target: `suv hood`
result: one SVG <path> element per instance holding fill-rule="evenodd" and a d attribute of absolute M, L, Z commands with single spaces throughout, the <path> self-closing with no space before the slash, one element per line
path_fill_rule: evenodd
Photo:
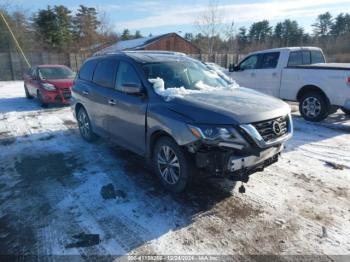
<path fill-rule="evenodd" d="M 185 95 L 181 97 L 177 97 L 167 103 L 171 110 L 185 116 L 189 117 L 191 121 L 204 124 L 243 124 L 256 122 L 275 118 L 290 113 L 290 109 L 289 105 L 281 100 L 247 88 L 240 87 L 232 90 L 220 90 L 217 92 L 204 92 Z"/>

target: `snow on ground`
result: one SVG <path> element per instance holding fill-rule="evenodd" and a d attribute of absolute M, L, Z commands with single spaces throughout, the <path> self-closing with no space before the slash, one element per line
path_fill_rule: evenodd
<path fill-rule="evenodd" d="M 308 123 L 294 113 L 295 133 L 280 161 L 261 172 L 253 175 L 246 187 L 246 194 L 238 194 L 238 187 L 228 181 L 198 178 L 195 184 L 184 194 L 172 195 L 163 190 L 143 159 L 123 149 L 113 146 L 107 141 L 101 140 L 93 144 L 86 143 L 80 137 L 74 118 L 69 107 L 51 107 L 47 109 L 40 108 L 35 100 L 24 99 L 23 82 L 13 82 L 0 82 L 0 254 L 59 255 L 108 255 L 112 256 L 130 254 L 177 255 L 190 254 L 223 255 L 251 254 L 298 255 L 325 254 L 329 255 L 350 254 L 350 118 L 339 112 L 322 123 Z M 102 187 L 110 184 L 114 185 L 116 198 L 104 200 Z"/>

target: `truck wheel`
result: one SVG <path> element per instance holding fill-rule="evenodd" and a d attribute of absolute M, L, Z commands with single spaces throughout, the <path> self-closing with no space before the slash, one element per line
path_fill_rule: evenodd
<path fill-rule="evenodd" d="M 182 192 L 186 187 L 189 183 L 191 176 L 192 171 L 191 164 L 185 152 L 171 139 L 167 137 L 161 137 L 156 143 L 153 153 L 153 166 L 155 171 L 159 177 L 164 187 L 169 190 L 176 193 Z"/>
<path fill-rule="evenodd" d="M 78 112 L 77 116 L 77 120 L 80 133 L 84 140 L 91 142 L 95 141 L 97 139 L 97 135 L 92 131 L 91 124 L 89 117 L 86 111 L 83 107 L 81 107 Z"/>
<path fill-rule="evenodd" d="M 321 94 L 317 92 L 309 92 L 302 96 L 302 97 L 299 102 L 299 111 L 303 118 L 309 121 L 317 122 L 321 121 L 327 117 L 329 113 L 329 105 L 325 97 Z"/>
<path fill-rule="evenodd" d="M 24 85 L 24 89 L 25 93 L 27 99 L 31 99 L 34 97 L 30 95 L 28 90 L 26 86 L 27 85 Z"/>
<path fill-rule="evenodd" d="M 348 109 L 343 108 L 341 109 L 345 114 L 350 115 L 350 110 Z"/>

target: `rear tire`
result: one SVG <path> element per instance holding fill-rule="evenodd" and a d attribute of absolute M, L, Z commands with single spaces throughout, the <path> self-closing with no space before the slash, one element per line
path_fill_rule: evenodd
<path fill-rule="evenodd" d="M 34 97 L 32 96 L 31 96 L 26 86 L 27 85 L 24 85 L 24 89 L 25 93 L 27 99 L 31 99 Z"/>
<path fill-rule="evenodd" d="M 160 180 L 163 186 L 170 191 L 177 193 L 183 192 L 189 184 L 192 176 L 193 170 L 191 163 L 189 160 L 188 153 L 183 151 L 177 144 L 174 140 L 168 137 L 161 137 L 156 143 L 153 152 L 153 165 L 154 169 Z"/>
<path fill-rule="evenodd" d="M 350 115 L 350 110 L 348 109 L 343 108 L 341 109 L 346 115 Z"/>
<path fill-rule="evenodd" d="M 92 142 L 96 140 L 97 139 L 97 135 L 92 131 L 91 123 L 88 115 L 86 111 L 83 107 L 81 107 L 78 112 L 77 117 L 78 125 L 80 133 L 84 140 L 85 140 L 88 142 Z"/>
<path fill-rule="evenodd" d="M 328 116 L 330 111 L 330 107 L 328 102 L 324 95 L 318 92 L 309 92 L 305 94 L 304 94 L 300 100 L 299 101 L 299 109 L 300 113 L 304 119 L 314 122 L 318 122 L 323 120 Z"/>

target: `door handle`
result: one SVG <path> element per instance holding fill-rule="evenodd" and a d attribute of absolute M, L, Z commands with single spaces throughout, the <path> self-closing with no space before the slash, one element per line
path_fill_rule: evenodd
<path fill-rule="evenodd" d="M 278 73 L 274 72 L 273 71 L 272 76 L 276 77 L 278 75 L 276 74 Z"/>
<path fill-rule="evenodd" d="M 89 92 L 85 90 L 81 92 L 85 95 L 88 95 L 89 93 Z"/>
<path fill-rule="evenodd" d="M 116 101 L 114 99 L 110 99 L 108 102 L 108 104 L 114 106 L 112 105 L 116 105 Z"/>
<path fill-rule="evenodd" d="M 255 76 L 255 73 L 253 73 L 249 74 L 253 77 Z"/>

